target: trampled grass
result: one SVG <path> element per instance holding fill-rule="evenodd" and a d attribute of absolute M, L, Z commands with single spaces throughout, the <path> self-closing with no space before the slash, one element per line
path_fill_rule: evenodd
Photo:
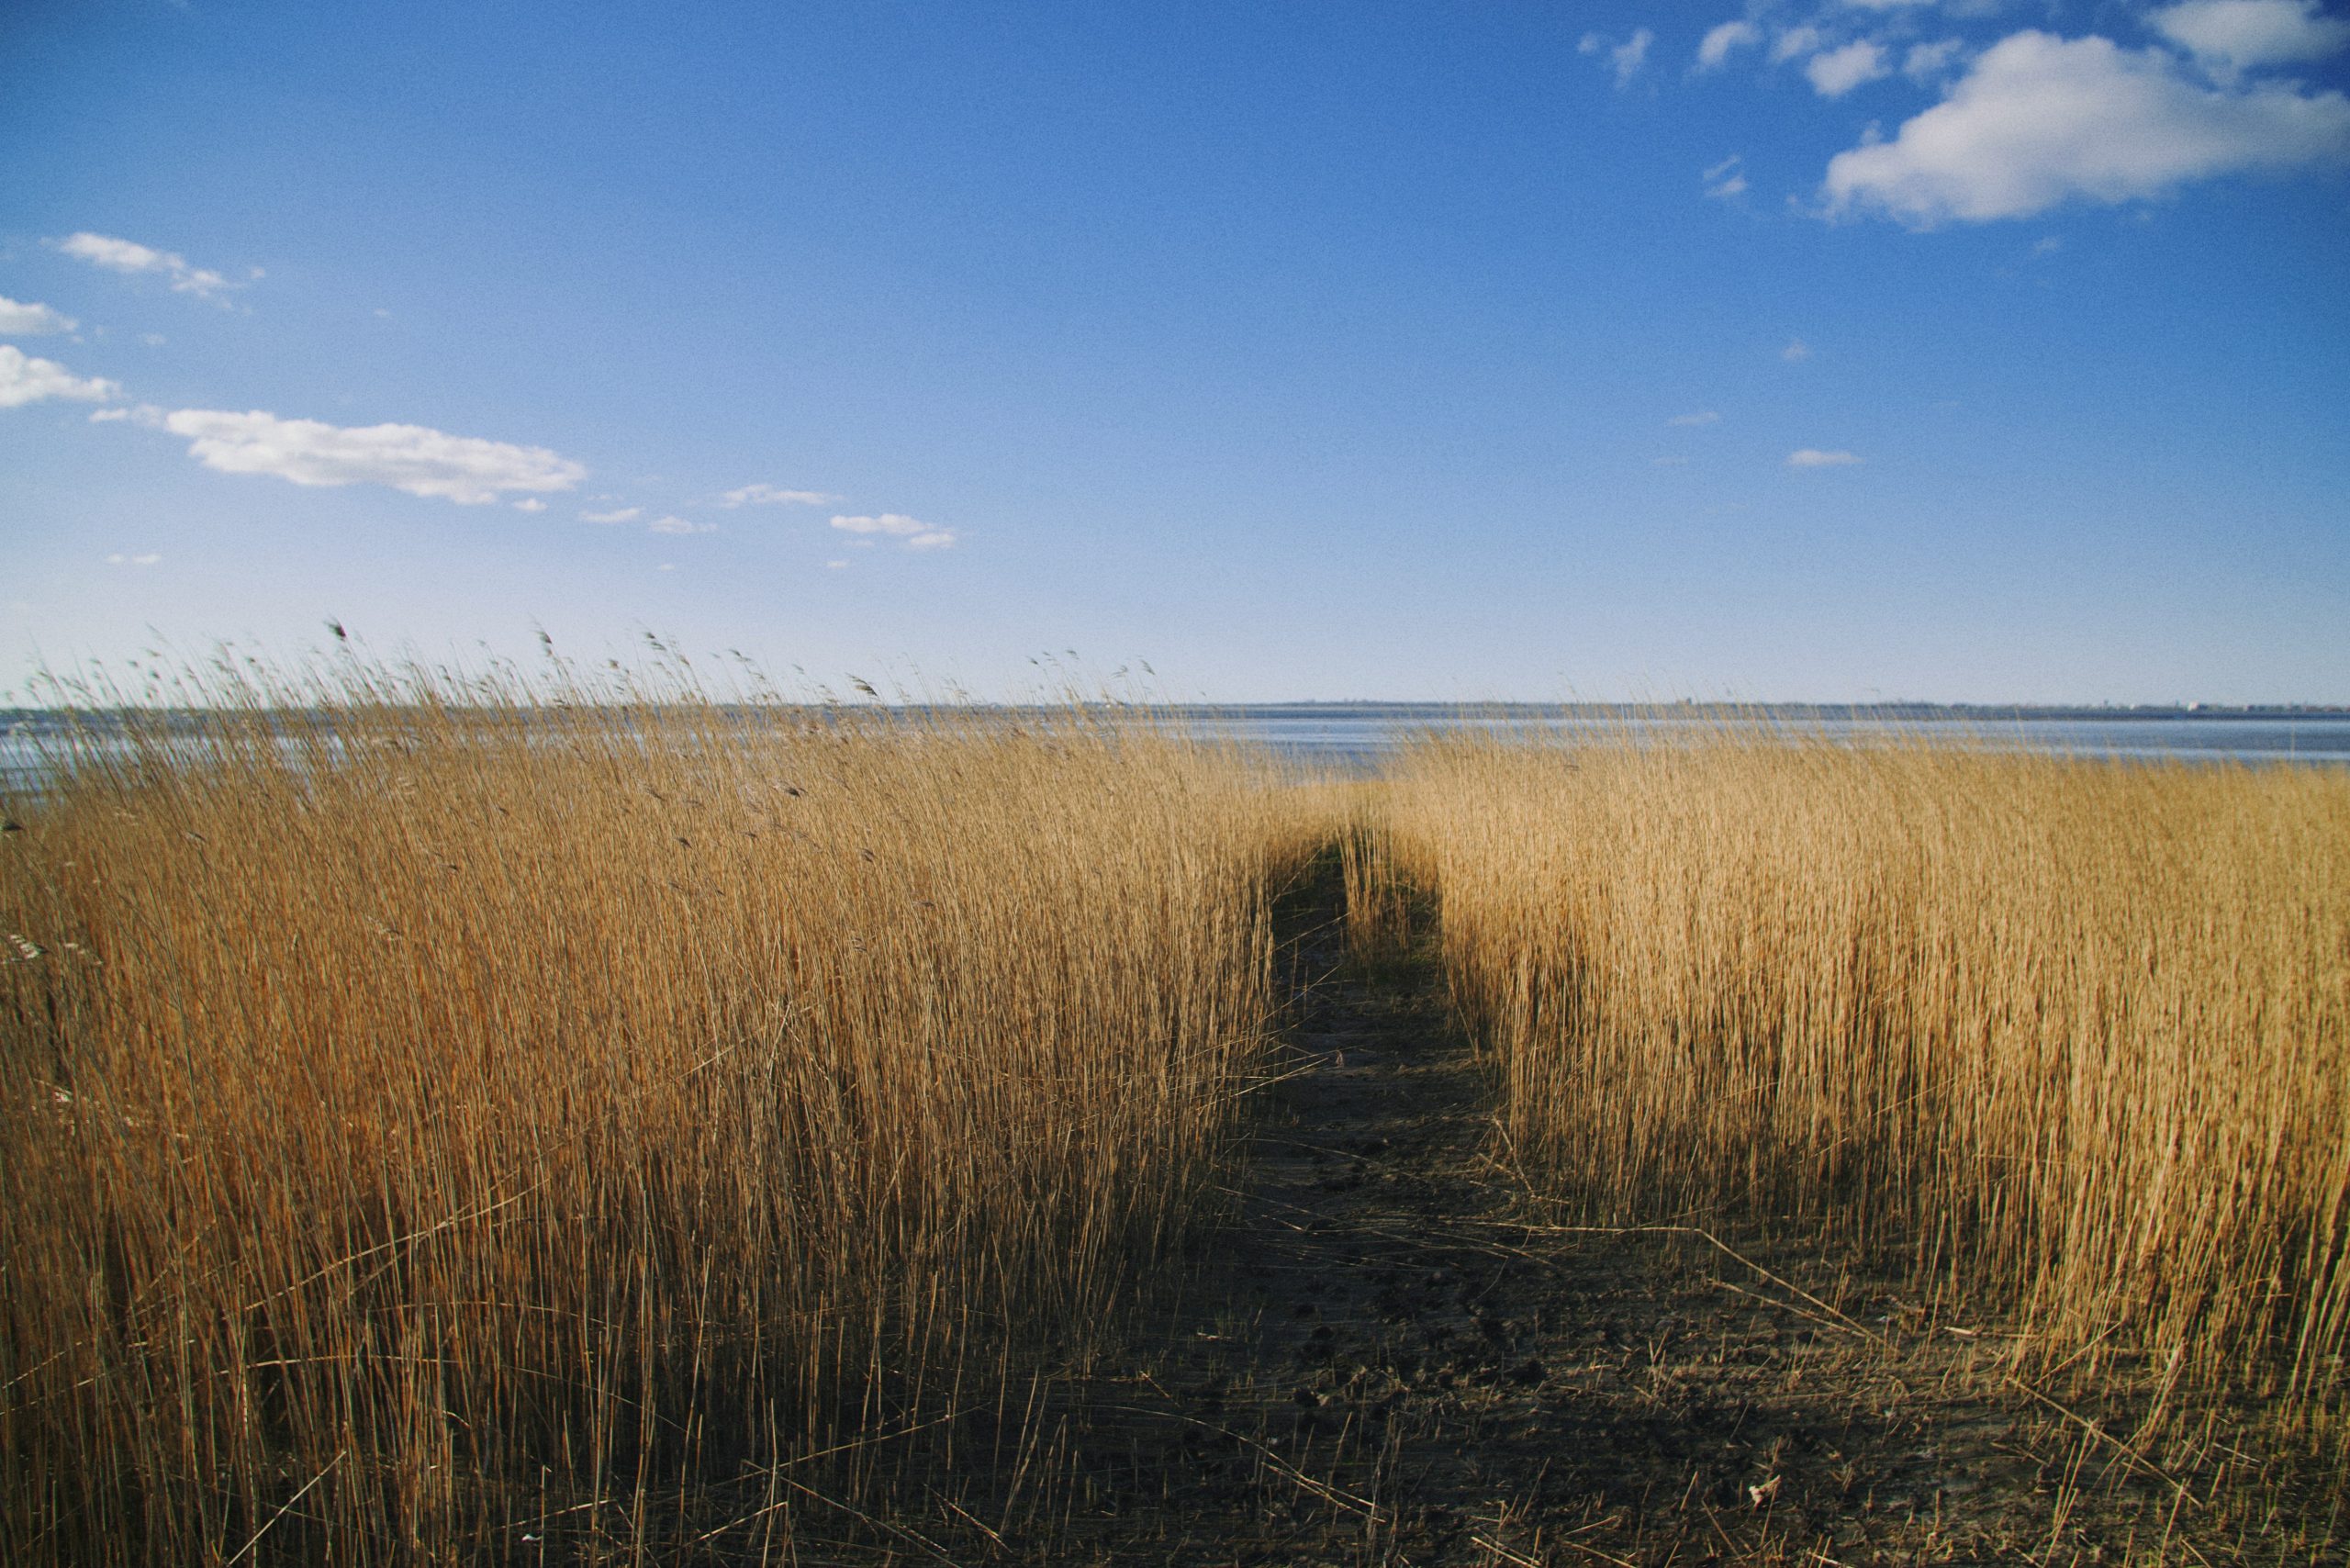
<path fill-rule="evenodd" d="M 888 1434 L 929 1427 L 934 1460 L 1020 1468 L 1022 1370 L 1079 1361 L 1197 1208 L 1270 1014 L 1267 886 L 1301 844 L 1291 808 L 1236 756 L 1083 719 L 902 721 L 714 705 L 688 691 L 610 707 L 567 690 L 353 670 L 322 685 L 218 685 L 196 734 L 152 723 L 87 745 L 56 790 L 14 813 L 0 863 L 0 1555 L 14 1563 L 507 1559 L 552 1543 L 565 1559 L 777 1551 L 804 1497 L 887 1491 Z M 957 1457 L 957 1432 L 1010 1447 Z"/>
<path fill-rule="evenodd" d="M 1588 1222 L 1615 1224 L 1736 1215 L 1845 1249 L 1891 1248 L 1921 1281 L 2009 1309 L 2026 1368 L 2090 1370 L 2127 1355 L 2165 1390 L 2252 1398 L 2290 1428 L 2340 1406 L 2350 1340 L 2350 778 L 2331 770 L 2130 765 L 1899 744 L 1865 748 L 1727 734 L 1688 745 L 1621 739 L 1571 746 L 1431 740 L 1400 764 L 1391 807 L 1394 851 L 1439 900 L 1451 986 L 1494 1055 L 1508 1141 L 1526 1166 Z"/>

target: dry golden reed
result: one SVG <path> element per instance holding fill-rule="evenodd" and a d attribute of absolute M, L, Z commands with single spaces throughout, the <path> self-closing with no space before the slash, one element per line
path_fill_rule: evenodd
<path fill-rule="evenodd" d="M 1017 1426 L 1017 1368 L 1077 1359 L 1198 1202 L 1269 1017 L 1268 878 L 1300 848 L 1281 795 L 1231 755 L 1084 718 L 910 720 L 720 706 L 684 689 L 655 699 L 354 668 L 326 683 L 216 682 L 207 714 L 93 734 L 0 848 L 0 1556 L 13 1563 L 502 1559 L 552 1540 L 572 1558 L 777 1549 L 801 1492 L 870 1480 L 879 1435 L 930 1424 L 950 1466 L 955 1433 Z"/>
<path fill-rule="evenodd" d="M 1396 853 L 1441 899 L 1445 953 L 1455 996 L 1489 1042 L 1505 1085 L 1505 1133 L 1520 1157 L 1595 1224 L 1736 1213 L 1858 1246 L 1897 1248 L 1925 1277 L 2013 1308 L 2033 1363 L 2143 1351 L 2170 1385 L 2268 1396 L 2289 1416 L 2339 1402 L 2350 1335 L 2350 775 L 2319 768 L 2124 765 L 1914 743 L 1860 747 L 1727 731 L 1686 743 L 1624 736 L 1577 745 L 1430 741 L 1400 764 L 1391 811 Z"/>

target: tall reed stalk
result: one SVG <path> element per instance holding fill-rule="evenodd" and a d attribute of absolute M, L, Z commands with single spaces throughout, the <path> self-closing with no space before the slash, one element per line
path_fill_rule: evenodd
<path fill-rule="evenodd" d="M 716 705 L 686 688 L 654 695 L 352 668 L 329 679 L 215 679 L 202 713 L 91 730 L 0 854 L 0 1557 L 12 1563 L 501 1559 L 551 1540 L 587 1559 L 771 1547 L 789 1536 L 794 1485 L 874 1486 L 879 1437 L 924 1425 L 961 1472 L 1019 1448 L 1017 1369 L 1077 1360 L 1195 1208 L 1270 1014 L 1267 879 L 1298 846 L 1279 795 L 1233 755 L 1084 719 L 906 721 Z"/>
<path fill-rule="evenodd" d="M 2131 765 L 1904 744 L 1865 747 L 1724 734 L 1688 744 L 1631 738 L 1570 745 L 1430 741 L 1401 765 L 1391 808 L 1394 851 L 1440 898 L 1453 991 L 1488 1041 L 1505 1088 L 1505 1122 L 1513 1147 L 1582 1215 L 1596 1224 L 1738 1214 L 1861 1248 L 1893 1247 L 1923 1276 L 2012 1306 L 2036 1365 L 2143 1352 L 2172 1387 L 2259 1395 L 2292 1419 L 2340 1406 L 2350 1339 L 2350 778 L 2333 770 Z"/>

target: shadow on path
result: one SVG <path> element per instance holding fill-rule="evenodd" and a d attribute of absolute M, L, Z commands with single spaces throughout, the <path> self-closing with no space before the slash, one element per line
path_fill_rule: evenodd
<path fill-rule="evenodd" d="M 1999 1388 L 1991 1340 L 1933 1324 L 1888 1285 L 1818 1279 L 1818 1260 L 1727 1250 L 1690 1234 L 1570 1234 L 1554 1228 L 1494 1156 L 1493 1087 L 1448 1014 L 1431 944 L 1371 967 L 1347 961 L 1337 877 L 1324 873 L 1291 898 L 1281 920 L 1293 1019 L 1274 1061 L 1233 1215 L 1189 1281 L 1171 1327 L 1145 1337 L 1080 1392 L 1089 1416 L 1061 1543 L 1064 1560 L 1190 1563 L 1873 1562 L 2073 1561 L 2076 1495 L 2114 1458 L 2029 1422 Z"/>
<path fill-rule="evenodd" d="M 2043 1409 L 2006 1380 L 1998 1334 L 1921 1308 L 1898 1280 L 1831 1273 L 1816 1249 L 1667 1226 L 1601 1232 L 1559 1227 L 1497 1157 L 1493 1084 L 1449 1014 L 1432 938 L 1373 965 L 1348 959 L 1337 866 L 1326 864 L 1284 901 L 1277 920 L 1291 1017 L 1271 1056 L 1229 1209 L 1170 1282 L 1137 1282 L 1139 1297 L 1158 1304 L 1118 1353 L 1082 1376 L 1033 1384 L 1011 1492 L 974 1473 L 927 1489 L 944 1511 L 845 1562 L 1432 1565 L 2266 1562 L 2341 1562 L 2324 1507 L 2291 1498 L 2211 1516 L 2070 1411 Z"/>

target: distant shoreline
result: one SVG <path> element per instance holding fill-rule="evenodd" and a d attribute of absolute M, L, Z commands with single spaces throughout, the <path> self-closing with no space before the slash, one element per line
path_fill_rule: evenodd
<path fill-rule="evenodd" d="M 1629 719 L 1723 717 L 1759 719 L 2052 722 L 2350 719 L 2350 703 L 2018 704 L 1906 701 L 1865 702 L 1750 702 L 1684 700 L 1651 702 L 1556 702 L 1524 700 L 1304 700 L 1261 702 L 1075 700 L 1065 702 L 921 702 L 793 700 L 711 703 L 717 711 L 843 711 L 920 715 L 1128 713 L 1170 717 L 1475 717 L 1486 719 Z M 218 711 L 190 706 L 122 706 L 87 708 L 0 708 L 0 733 L 128 716 L 201 719 Z"/>

